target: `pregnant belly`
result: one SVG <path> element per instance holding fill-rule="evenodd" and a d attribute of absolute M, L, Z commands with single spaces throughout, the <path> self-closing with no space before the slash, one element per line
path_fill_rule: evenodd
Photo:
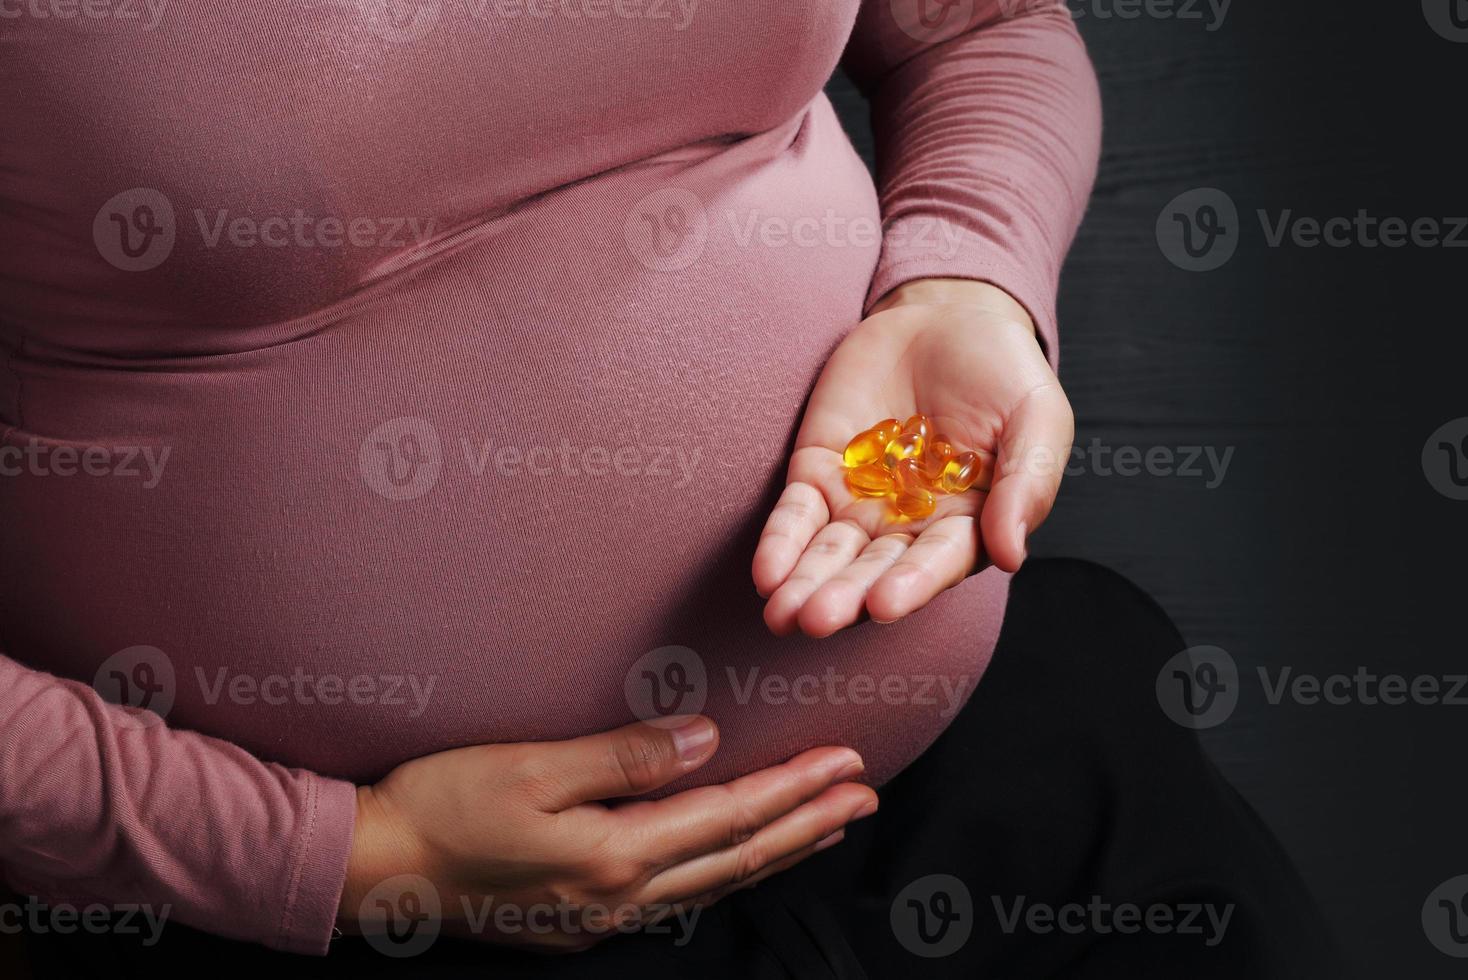
<path fill-rule="evenodd" d="M 16 361 L 23 422 L 5 435 L 11 464 L 1 482 L 0 641 L 17 660 L 107 688 L 148 689 L 170 724 L 223 737 L 269 759 L 363 782 L 406 759 L 460 744 L 571 737 L 660 712 L 704 710 L 722 725 L 722 752 L 693 782 L 727 778 L 820 743 L 856 746 L 879 781 L 911 761 L 948 723 L 981 675 L 997 635 L 1006 579 L 985 572 L 899 625 L 862 625 L 823 641 L 770 638 L 747 570 L 759 529 L 776 496 L 804 400 L 830 350 L 856 322 L 876 257 L 872 188 L 843 142 L 836 153 L 804 129 L 754 167 L 749 148 L 669 157 L 556 192 L 474 229 L 319 316 L 290 326 L 281 342 L 223 354 L 99 366 Z M 65 467 L 64 445 L 94 465 Z"/>

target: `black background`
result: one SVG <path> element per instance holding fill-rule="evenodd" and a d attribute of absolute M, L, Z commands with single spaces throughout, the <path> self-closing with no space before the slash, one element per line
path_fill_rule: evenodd
<path fill-rule="evenodd" d="M 1468 965 L 1438 951 L 1426 939 L 1420 915 L 1429 891 L 1468 868 L 1463 807 L 1465 706 L 1268 703 L 1256 668 L 1304 673 L 1467 673 L 1464 579 L 1458 560 L 1468 546 L 1468 505 L 1436 493 L 1423 473 L 1422 447 L 1442 423 L 1468 415 L 1462 285 L 1468 270 L 1468 230 L 1460 247 L 1269 247 L 1256 212 L 1316 217 L 1439 218 L 1467 215 L 1459 149 L 1468 120 L 1468 43 L 1453 43 L 1432 30 L 1420 0 L 1365 4 L 1234 3 L 1221 24 L 1157 15 L 1138 4 L 1134 18 L 1119 17 L 1115 0 L 1069 0 L 1101 77 L 1107 130 L 1096 193 L 1064 272 L 1061 295 L 1061 374 L 1078 419 L 1077 445 L 1234 449 L 1222 484 L 1174 475 L 1104 476 L 1092 469 L 1067 479 L 1056 512 L 1034 540 L 1033 554 L 1087 557 L 1118 569 L 1159 598 L 1190 643 L 1223 646 L 1239 664 L 1241 701 L 1228 721 L 1202 734 L 1211 756 L 1284 841 L 1361 975 L 1454 976 Z M 1227 192 L 1240 214 L 1238 253 L 1215 272 L 1185 272 L 1165 258 L 1154 231 L 1159 215 L 1178 194 L 1202 186 Z M 870 162 L 870 134 L 860 96 L 838 75 L 829 89 L 858 147 Z"/>

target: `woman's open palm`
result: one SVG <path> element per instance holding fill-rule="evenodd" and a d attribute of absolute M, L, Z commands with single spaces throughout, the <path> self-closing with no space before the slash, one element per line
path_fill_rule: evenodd
<path fill-rule="evenodd" d="M 963 283 L 954 301 L 898 303 L 871 315 L 838 347 L 820 377 L 798 435 L 785 489 L 763 532 L 752 566 L 756 587 L 768 600 L 764 618 L 776 634 L 800 631 L 824 637 L 859 620 L 863 612 L 884 623 L 906 616 L 989 561 L 1012 572 L 1024 561 L 1026 536 L 1044 520 L 1054 500 L 1073 437 L 1071 408 L 1037 341 L 1012 300 L 988 302 L 982 283 Z M 846 485 L 842 451 L 853 436 L 885 418 L 905 419 L 923 412 L 956 448 L 997 457 L 991 489 L 937 496 L 937 509 L 931 517 L 913 521 L 898 515 L 888 498 L 855 497 Z M 965 287 L 976 291 L 976 302 L 968 302 Z"/>

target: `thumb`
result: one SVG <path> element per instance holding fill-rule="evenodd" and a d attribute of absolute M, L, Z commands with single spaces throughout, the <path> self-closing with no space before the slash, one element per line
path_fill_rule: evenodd
<path fill-rule="evenodd" d="M 541 743 L 535 748 L 545 750 L 540 762 L 563 788 L 560 799 L 554 802 L 558 810 L 583 803 L 641 794 L 663 786 L 708 762 L 718 746 L 718 729 L 711 719 L 691 714 L 660 719 L 655 723 L 638 722 L 611 731 L 554 743 Z"/>
<path fill-rule="evenodd" d="M 1004 571 L 1015 572 L 1025 560 L 1027 536 L 1043 523 L 1056 499 L 1074 436 L 1074 418 L 1068 401 L 1057 383 L 1036 388 L 1024 398 L 1007 419 L 1000 440 L 996 475 L 980 518 L 983 546 L 990 560 Z"/>

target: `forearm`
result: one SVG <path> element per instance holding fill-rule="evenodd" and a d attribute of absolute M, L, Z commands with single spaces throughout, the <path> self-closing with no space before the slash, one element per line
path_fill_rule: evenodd
<path fill-rule="evenodd" d="M 1025 309 L 1054 364 L 1057 337 L 1055 298 L 1060 268 L 1083 212 L 1094 178 L 1100 147 L 1100 106 L 1096 80 L 1087 53 L 1064 6 L 1021 5 L 1015 14 L 1000 0 L 980 0 L 968 24 L 956 24 L 941 37 L 919 39 L 895 23 L 890 3 L 865 3 L 847 59 L 847 67 L 871 100 L 880 196 L 887 236 L 868 300 L 873 304 L 912 280 L 964 278 L 989 282 L 1011 296 Z"/>
<path fill-rule="evenodd" d="M 146 903 L 168 918 L 218 934 L 303 953 L 323 952 L 335 913 L 351 836 L 353 788 L 348 784 L 262 762 L 233 744 L 170 728 L 153 714 L 135 714 L 103 701 L 91 687 L 31 670 L 0 655 L 0 862 L 12 887 L 43 899 L 115 903 Z"/>

